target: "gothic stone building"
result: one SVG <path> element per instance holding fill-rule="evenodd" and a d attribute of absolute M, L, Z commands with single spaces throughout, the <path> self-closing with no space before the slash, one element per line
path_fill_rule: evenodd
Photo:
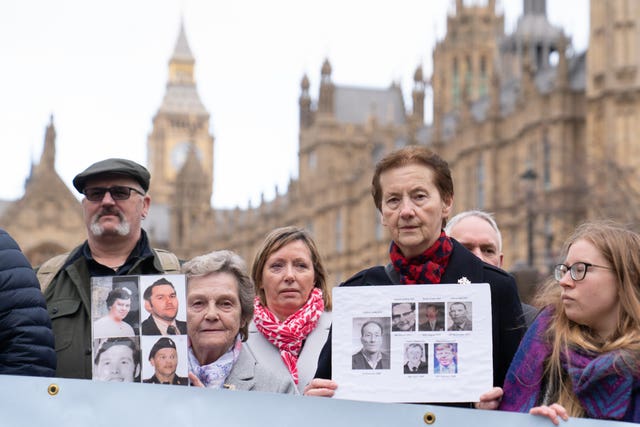
<path fill-rule="evenodd" d="M 322 65 L 318 97 L 309 93 L 309 77 L 302 77 L 299 104 L 299 177 L 290 181 L 287 192 L 250 209 L 214 209 L 210 206 L 213 178 L 214 137 L 210 134 L 209 114 L 199 97 L 194 76 L 195 61 L 182 27 L 169 66 L 169 77 L 165 97 L 155 117 L 147 143 L 148 166 L 152 174 L 152 214 L 144 224 L 156 245 L 170 248 L 184 258 L 215 249 L 230 247 L 250 262 L 264 235 L 275 227 L 295 224 L 313 232 L 331 275 L 331 283 L 337 283 L 364 267 L 387 262 L 388 238 L 370 196 L 370 183 L 375 162 L 388 151 L 413 143 L 431 147 L 450 163 L 455 185 L 455 212 L 477 208 L 494 213 L 503 233 L 506 268 L 513 270 L 530 264 L 544 275 L 556 260 L 562 242 L 578 223 L 588 218 L 611 218 L 635 225 L 638 221 L 640 145 L 633 138 L 640 133 L 640 5 L 634 0 L 590 0 L 590 35 L 588 52 L 573 52 L 566 34 L 547 20 L 545 0 L 523 0 L 523 12 L 513 33 L 505 34 L 503 16 L 496 12 L 495 0 L 472 5 L 457 0 L 455 12 L 448 16 L 446 36 L 433 49 L 434 74 L 426 79 L 420 67 L 415 71 L 411 108 L 406 108 L 401 90 L 397 85 L 376 89 L 340 85 L 332 80 L 332 67 L 328 60 Z M 83 238 L 82 222 L 68 189 L 53 178 L 38 178 L 46 168 L 53 175 L 53 123 L 46 137 L 44 158 L 34 168 L 22 199 L 5 207 L 0 224 L 14 234 L 34 263 L 56 250 L 68 250 Z M 429 85 L 433 93 L 433 121 L 425 124 L 425 89 Z M 62 197 L 48 199 L 37 183 L 43 179 L 53 183 Z M 63 221 L 47 213 L 61 209 L 73 213 Z"/>

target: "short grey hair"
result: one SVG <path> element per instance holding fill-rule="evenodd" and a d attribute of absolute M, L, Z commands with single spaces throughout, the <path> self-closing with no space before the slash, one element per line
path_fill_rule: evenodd
<path fill-rule="evenodd" d="M 241 321 L 240 334 L 243 341 L 246 341 L 248 337 L 248 325 L 252 319 L 254 311 L 254 305 L 255 293 L 253 281 L 249 275 L 245 261 L 240 256 L 233 252 L 228 250 L 219 250 L 195 257 L 182 265 L 181 272 L 187 276 L 187 287 L 190 277 L 201 277 L 217 273 L 228 273 L 232 275 L 236 278 L 238 285 L 238 293 L 241 309 Z"/>
<path fill-rule="evenodd" d="M 470 210 L 459 213 L 450 219 L 447 223 L 444 230 L 447 235 L 450 235 L 450 232 L 453 227 L 462 220 L 468 217 L 477 217 L 487 222 L 492 228 L 496 232 L 498 240 L 498 251 L 502 253 L 502 238 L 501 234 L 493 215 L 494 214 L 479 210 Z"/>

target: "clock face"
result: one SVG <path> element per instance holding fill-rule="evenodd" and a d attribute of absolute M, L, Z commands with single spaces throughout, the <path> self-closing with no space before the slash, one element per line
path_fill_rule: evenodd
<path fill-rule="evenodd" d="M 171 159 L 173 167 L 176 171 L 181 169 L 188 156 L 189 151 L 192 146 L 194 150 L 199 161 L 203 160 L 202 159 L 202 155 L 200 150 L 194 143 L 187 141 L 176 144 L 171 153 Z"/>

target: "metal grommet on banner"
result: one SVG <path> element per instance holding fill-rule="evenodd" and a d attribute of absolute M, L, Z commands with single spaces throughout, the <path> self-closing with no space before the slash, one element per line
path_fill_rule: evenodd
<path fill-rule="evenodd" d="M 434 424 L 436 420 L 436 416 L 434 413 L 430 412 L 426 412 L 423 417 L 424 422 L 428 425 Z"/>
<path fill-rule="evenodd" d="M 50 384 L 47 390 L 49 395 L 53 396 L 57 395 L 60 389 L 60 387 L 56 384 Z"/>

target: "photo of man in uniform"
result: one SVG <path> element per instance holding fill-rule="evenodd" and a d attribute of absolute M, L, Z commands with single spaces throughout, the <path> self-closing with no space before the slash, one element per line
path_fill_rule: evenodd
<path fill-rule="evenodd" d="M 142 381 L 146 383 L 180 385 L 184 386 L 188 385 L 188 378 L 177 376 L 176 372 L 178 365 L 178 354 L 175 342 L 171 339 L 167 337 L 162 337 L 154 344 L 149 354 L 149 362 L 155 371 L 153 376 Z"/>

